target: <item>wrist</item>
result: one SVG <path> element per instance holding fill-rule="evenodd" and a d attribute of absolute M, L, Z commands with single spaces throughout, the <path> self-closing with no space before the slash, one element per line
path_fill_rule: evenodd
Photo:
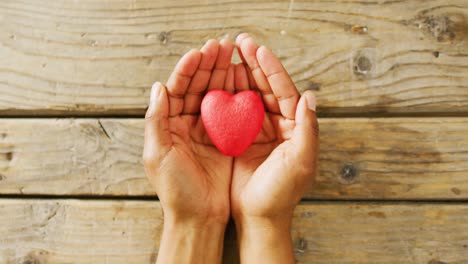
<path fill-rule="evenodd" d="M 242 216 L 234 219 L 236 228 L 238 235 L 241 239 L 252 240 L 252 239 L 261 240 L 266 240 L 263 242 L 267 242 L 277 237 L 290 237 L 290 233 L 292 218 L 288 216 L 282 217 L 269 217 L 247 216 Z"/>
<path fill-rule="evenodd" d="M 262 217 L 250 216 L 236 217 L 235 222 L 238 239 L 241 263 L 245 263 L 249 262 L 254 263 L 295 263 L 290 231 L 292 219 L 289 215 L 282 217 Z"/>
<path fill-rule="evenodd" d="M 189 230 L 196 231 L 199 233 L 203 232 L 203 231 L 212 229 L 215 231 L 221 231 L 222 229 L 223 234 L 227 224 L 227 220 L 223 218 L 214 217 L 206 218 L 197 218 L 195 217 L 191 219 L 173 217 L 164 215 L 164 219 L 163 230 Z"/>
<path fill-rule="evenodd" d="M 183 204 L 183 202 L 179 200 L 178 204 L 161 203 L 165 222 L 171 223 L 179 225 L 180 224 L 196 226 L 200 226 L 201 227 L 207 223 L 227 225 L 230 215 L 230 209 L 228 196 L 220 198 L 214 202 L 206 202 L 208 203 L 199 202 L 195 205 L 188 203 Z"/>
<path fill-rule="evenodd" d="M 168 218 L 165 217 L 164 221 L 163 230 L 158 256 L 157 263 L 221 263 L 224 236 L 226 225 L 216 219 L 208 219 L 203 223 L 197 220 L 191 221 Z"/>
<path fill-rule="evenodd" d="M 204 214 L 194 215 L 187 215 L 179 214 L 164 210 L 164 225 L 182 227 L 182 226 L 187 227 L 191 227 L 203 229 L 208 227 L 212 225 L 221 226 L 226 226 L 229 220 L 229 214 L 225 215 L 224 214 L 216 215 L 208 215 Z"/>
<path fill-rule="evenodd" d="M 289 210 L 283 212 L 272 215 L 273 214 L 267 215 L 263 215 L 249 214 L 241 212 L 233 213 L 233 218 L 236 224 L 236 228 L 251 229 L 273 228 L 278 229 L 285 230 L 289 230 L 291 226 L 293 215 L 293 210 Z"/>

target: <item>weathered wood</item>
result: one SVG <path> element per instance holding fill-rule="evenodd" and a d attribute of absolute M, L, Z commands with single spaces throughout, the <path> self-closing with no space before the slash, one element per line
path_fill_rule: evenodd
<path fill-rule="evenodd" d="M 0 263 L 150 263 L 150 259 L 155 259 L 162 226 L 162 215 L 158 202 L 113 202 L 42 200 L 0 200 L 0 207 Z"/>
<path fill-rule="evenodd" d="M 317 203 L 302 204 L 295 210 L 292 233 L 295 255 L 299 263 L 468 263 L 468 204 L 418 204 L 338 203 Z M 0 200 L 0 263 L 154 263 L 157 253 L 163 220 L 159 203 L 154 201 L 88 201 L 68 200 Z M 236 263 L 235 244 L 227 242 L 224 263 Z"/>
<path fill-rule="evenodd" d="M 348 199 L 468 199 L 468 118 L 347 118 L 320 118 L 321 135 L 320 172 L 315 187 L 307 194 L 307 198 Z M 0 194 L 88 195 L 154 195 L 145 177 L 141 158 L 143 142 L 143 120 L 139 119 L 2 119 L 0 123 Z"/>
<path fill-rule="evenodd" d="M 138 1 L 64 1 L 3 0 L 0 6 L 0 115 L 20 115 L 75 114 L 79 115 L 132 114 L 142 115 L 147 104 L 149 88 L 155 80 L 164 81 L 180 56 L 192 47 L 199 47 L 209 38 L 234 38 L 239 32 L 248 31 L 261 43 L 270 47 L 279 55 L 301 91 L 307 89 L 317 90 L 320 110 L 323 114 L 344 113 L 459 113 L 468 111 L 468 2 L 464 0 L 364 1 L 206 1 Z"/>

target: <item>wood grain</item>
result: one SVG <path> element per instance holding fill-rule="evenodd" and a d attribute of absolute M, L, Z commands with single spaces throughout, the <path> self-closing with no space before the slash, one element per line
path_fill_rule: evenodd
<path fill-rule="evenodd" d="M 295 211 L 291 235 L 294 245 L 294 252 L 298 263 L 466 263 L 468 259 L 468 204 L 426 204 L 324 203 L 318 202 L 299 205 Z M 163 220 L 159 203 L 154 201 L 32 200 L 0 200 L 0 263 L 154 263 L 157 253 Z M 226 243 L 224 263 L 237 263 L 235 244 L 229 239 Z"/>
<path fill-rule="evenodd" d="M 468 118 L 324 118 L 319 120 L 321 132 L 320 172 L 314 187 L 305 197 L 316 199 L 468 199 Z M 154 195 L 145 177 L 142 163 L 143 129 L 143 120 L 139 119 L 2 119 L 0 123 L 0 194 L 88 195 L 149 196 Z"/>
<path fill-rule="evenodd" d="M 468 113 L 468 4 L 465 0 L 349 1 L 203 1 L 126 1 L 118 0 L 100 1 L 80 0 L 76 1 L 16 0 L 5 0 L 0 3 L 0 115 L 142 115 L 147 104 L 149 88 L 155 80 L 164 81 L 180 56 L 191 48 L 200 46 L 210 38 L 234 38 L 239 32 L 250 32 L 259 42 L 272 48 L 280 57 L 301 91 L 308 89 L 317 90 L 321 114 L 454 113 Z"/>

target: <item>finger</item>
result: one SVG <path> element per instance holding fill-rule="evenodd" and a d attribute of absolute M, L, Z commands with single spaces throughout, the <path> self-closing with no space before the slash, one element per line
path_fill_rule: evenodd
<path fill-rule="evenodd" d="M 291 149 L 294 156 L 295 163 L 300 170 L 299 174 L 305 184 L 303 186 L 304 190 L 308 188 L 313 184 L 318 165 L 319 147 L 319 128 L 316 116 L 316 102 L 314 94 L 310 91 L 306 91 L 301 97 L 297 106 L 295 121 L 296 125 L 293 131 L 293 136 L 291 140 L 293 148 Z"/>
<path fill-rule="evenodd" d="M 143 154 L 145 162 L 151 163 L 155 160 L 157 160 L 168 152 L 172 144 L 172 142 L 169 130 L 169 103 L 166 88 L 160 83 L 158 82 L 153 85 L 151 92 L 150 104 L 146 113 L 145 118 L 144 148 L 144 152 Z"/>
<path fill-rule="evenodd" d="M 260 85 L 265 86 L 269 86 L 267 80 L 263 74 L 256 58 L 256 53 L 258 46 L 252 38 L 248 34 L 244 33 L 237 39 L 238 46 L 240 50 L 240 54 L 242 54 L 244 64 L 246 64 L 252 73 L 256 80 L 258 79 Z"/>
<path fill-rule="evenodd" d="M 233 55 L 234 46 L 232 42 L 228 39 L 224 39 L 220 41 L 219 51 L 214 70 L 213 70 L 209 85 L 207 90 L 216 89 L 224 89 L 224 87 L 227 71 L 231 63 L 232 53 Z"/>
<path fill-rule="evenodd" d="M 245 68 L 246 68 L 247 77 L 248 77 L 249 88 L 253 90 L 258 90 L 257 85 L 251 71 L 249 70 L 247 70 L 248 68 L 247 64 L 244 64 Z"/>
<path fill-rule="evenodd" d="M 225 83 L 224 86 L 224 90 L 232 94 L 234 94 L 235 90 L 235 64 L 231 63 L 228 68 L 226 75 Z"/>
<path fill-rule="evenodd" d="M 235 74 L 234 72 L 235 80 L 235 88 L 236 92 L 244 91 L 245 90 L 249 90 L 249 83 L 247 73 L 247 71 L 244 64 L 240 63 L 235 65 Z"/>
<path fill-rule="evenodd" d="M 283 116 L 289 119 L 294 119 L 296 111 L 296 107 L 299 99 L 299 94 L 293 82 L 277 57 L 266 47 L 263 46 L 258 49 L 256 55 L 260 66 L 267 78 L 272 91 L 278 102 L 280 111 Z"/>
<path fill-rule="evenodd" d="M 309 156 L 315 154 L 318 149 L 318 145 L 319 129 L 316 114 L 316 102 L 315 95 L 310 91 L 306 91 L 301 97 L 297 106 L 297 110 L 295 114 L 295 122 L 296 124 L 293 133 L 292 140 L 299 153 Z"/>
<path fill-rule="evenodd" d="M 169 116 L 173 116 L 178 115 L 182 112 L 184 103 L 184 97 L 187 90 L 191 81 L 193 76 L 198 68 L 201 60 L 201 51 L 194 49 L 192 49 L 183 56 L 176 65 L 174 70 L 170 76 L 166 84 L 169 97 Z"/>
<path fill-rule="evenodd" d="M 257 55 L 258 46 L 251 37 L 243 35 L 244 38 L 240 40 L 240 48 L 246 62 L 251 72 L 254 81 L 256 86 L 255 86 L 260 92 L 266 108 L 269 112 L 276 113 L 280 114 L 280 109 L 276 98 L 273 93 L 267 78 L 265 74 L 259 64 L 256 53 Z"/>
<path fill-rule="evenodd" d="M 240 48 L 240 43 L 246 38 L 250 36 L 246 33 L 240 33 L 236 38 L 236 45 L 239 56 L 240 57 L 243 64 L 247 67 L 248 67 L 248 65 L 244 57 Z M 255 90 L 257 90 L 257 86 L 255 82 L 254 78 L 251 71 L 249 70 L 248 69 L 247 74 L 249 82 L 249 88 Z"/>
<path fill-rule="evenodd" d="M 199 112 L 200 108 L 201 101 L 204 93 L 207 87 L 212 74 L 212 70 L 215 64 L 218 55 L 219 45 L 218 41 L 212 39 L 207 41 L 205 45 L 200 49 L 201 57 L 199 65 L 189 85 L 186 93 L 184 97 L 184 105 L 183 114 L 194 114 Z"/>
<path fill-rule="evenodd" d="M 240 45 L 243 40 L 250 36 L 246 33 L 242 33 L 237 36 L 235 41 L 236 45 L 236 48 L 240 58 L 242 62 L 242 63 L 247 64 L 240 48 Z"/>
<path fill-rule="evenodd" d="M 243 40 L 249 37 L 251 37 L 246 33 L 240 33 L 236 38 L 236 44 L 237 50 L 243 64 L 248 68 L 248 65 L 242 53 L 240 46 Z M 251 71 L 249 70 L 248 69 L 247 74 L 249 82 L 249 88 L 252 89 L 257 89 L 257 87 Z"/>

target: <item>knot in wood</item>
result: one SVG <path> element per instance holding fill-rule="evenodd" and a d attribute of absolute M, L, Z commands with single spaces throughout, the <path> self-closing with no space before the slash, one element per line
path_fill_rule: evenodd
<path fill-rule="evenodd" d="M 160 33 L 158 37 L 159 41 L 164 45 L 167 44 L 169 36 L 169 33 L 164 31 Z"/>
<path fill-rule="evenodd" d="M 370 59 L 366 56 L 362 54 L 360 54 L 355 58 L 354 63 L 354 73 L 358 75 L 368 75 L 372 68 L 372 64 Z"/>
<path fill-rule="evenodd" d="M 368 27 L 366 26 L 357 25 L 353 25 L 351 28 L 351 32 L 353 33 L 360 34 L 367 34 L 368 32 Z"/>
<path fill-rule="evenodd" d="M 367 47 L 357 51 L 353 57 L 351 62 L 352 64 L 352 70 L 355 76 L 356 76 L 360 79 L 364 79 L 371 78 L 376 67 L 376 62 L 378 61 L 376 58 L 376 49 L 371 47 Z"/>
<path fill-rule="evenodd" d="M 299 253 L 304 253 L 306 250 L 308 245 L 307 244 L 307 240 L 301 237 L 299 237 L 297 241 L 295 243 L 295 251 Z"/>
<path fill-rule="evenodd" d="M 321 86 L 321 84 L 311 81 L 311 83 L 310 81 L 307 87 L 307 90 L 318 91 L 320 90 Z"/>
<path fill-rule="evenodd" d="M 358 172 L 357 169 L 354 165 L 350 164 L 346 164 L 342 167 L 341 172 L 341 178 L 343 183 L 348 184 L 354 183 L 357 177 Z"/>
<path fill-rule="evenodd" d="M 9 161 L 11 161 L 13 158 L 13 153 L 11 152 L 7 152 L 5 155 L 6 159 Z"/>
<path fill-rule="evenodd" d="M 50 254 L 46 251 L 42 250 L 33 250 L 26 255 L 21 262 L 21 264 L 39 264 L 48 263 L 47 258 L 47 256 Z"/>
<path fill-rule="evenodd" d="M 437 16 L 433 15 L 425 16 L 421 17 L 416 20 L 416 24 L 420 30 L 436 39 L 439 42 L 452 42 L 456 37 L 457 33 L 463 34 L 463 30 L 458 30 L 464 27 L 464 15 L 458 14 L 452 14 L 450 15 L 439 15 Z M 460 37 L 463 38 L 463 36 Z"/>
<path fill-rule="evenodd" d="M 450 36 L 450 34 L 455 34 L 449 30 L 449 26 L 450 22 L 448 18 L 449 17 L 443 16 L 430 16 L 432 17 L 427 17 L 424 21 L 423 28 L 426 27 L 427 29 L 432 35 L 434 37 L 439 41 L 442 41 L 447 38 L 452 38 L 455 36 Z"/>
<path fill-rule="evenodd" d="M 12 161 L 14 153 L 13 155 L 13 152 L 10 151 L 5 153 L 0 153 L 0 160 L 5 160 L 9 162 Z"/>
<path fill-rule="evenodd" d="M 36 259 L 27 259 L 21 264 L 42 264 Z"/>

